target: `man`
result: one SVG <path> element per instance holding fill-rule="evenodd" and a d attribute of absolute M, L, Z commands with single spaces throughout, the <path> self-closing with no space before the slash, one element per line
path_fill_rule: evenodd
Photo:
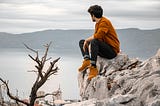
<path fill-rule="evenodd" d="M 106 18 L 102 16 L 103 14 L 103 9 L 98 5 L 92 5 L 88 10 L 88 11 L 90 14 L 93 22 L 96 22 L 95 29 L 95 31 L 93 35 L 88 38 L 84 40 L 80 40 L 79 44 L 82 54 L 84 58 L 82 65 L 79 69 L 79 72 L 83 72 L 85 69 L 89 68 L 90 72 L 89 73 L 88 80 L 90 80 L 94 77 L 98 75 L 98 70 L 96 66 L 97 57 L 98 55 L 105 58 L 110 59 L 116 57 L 120 50 L 120 43 L 117 36 L 116 32 L 110 21 Z"/>

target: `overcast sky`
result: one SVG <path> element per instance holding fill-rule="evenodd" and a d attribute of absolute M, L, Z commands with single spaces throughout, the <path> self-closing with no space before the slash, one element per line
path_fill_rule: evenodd
<path fill-rule="evenodd" d="M 87 11 L 90 5 L 92 5 L 96 4 L 101 5 L 104 10 L 104 16 L 108 17 L 109 18 L 116 29 L 129 28 L 151 29 L 160 28 L 160 0 L 0 0 L 0 32 L 20 33 L 37 31 L 47 29 L 93 29 L 95 24 L 91 20 L 89 13 Z"/>

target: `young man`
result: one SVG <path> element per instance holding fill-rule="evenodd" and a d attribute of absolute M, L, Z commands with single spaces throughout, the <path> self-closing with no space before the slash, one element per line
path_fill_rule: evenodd
<path fill-rule="evenodd" d="M 115 30 L 110 21 L 106 18 L 102 16 L 103 14 L 103 9 L 100 7 L 102 6 L 94 5 L 88 9 L 88 11 L 90 14 L 93 22 L 96 22 L 95 29 L 95 31 L 93 35 L 88 38 L 84 40 L 80 40 L 79 44 L 82 54 L 84 58 L 82 65 L 79 69 L 79 72 L 83 72 L 86 68 L 89 68 L 90 72 L 89 73 L 88 80 L 90 80 L 98 74 L 98 70 L 96 66 L 97 57 L 98 55 L 105 58 L 110 59 L 116 57 L 120 50 L 120 44 Z"/>

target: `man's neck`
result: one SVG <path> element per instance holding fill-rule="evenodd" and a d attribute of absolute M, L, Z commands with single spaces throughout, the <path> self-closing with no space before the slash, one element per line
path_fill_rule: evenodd
<path fill-rule="evenodd" d="M 98 23 L 101 19 L 102 18 L 96 18 L 96 23 Z"/>

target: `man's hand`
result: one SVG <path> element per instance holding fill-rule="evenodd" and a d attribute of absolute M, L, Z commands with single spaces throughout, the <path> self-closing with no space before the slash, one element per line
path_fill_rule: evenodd
<path fill-rule="evenodd" d="M 89 48 L 89 42 L 94 39 L 94 35 L 91 36 L 84 41 L 83 47 L 84 53 L 86 50 L 86 48 Z"/>
<path fill-rule="evenodd" d="M 87 50 L 85 49 L 89 47 L 87 46 L 89 46 L 87 41 L 85 39 L 84 45 L 83 43 L 83 48 L 84 52 Z"/>

